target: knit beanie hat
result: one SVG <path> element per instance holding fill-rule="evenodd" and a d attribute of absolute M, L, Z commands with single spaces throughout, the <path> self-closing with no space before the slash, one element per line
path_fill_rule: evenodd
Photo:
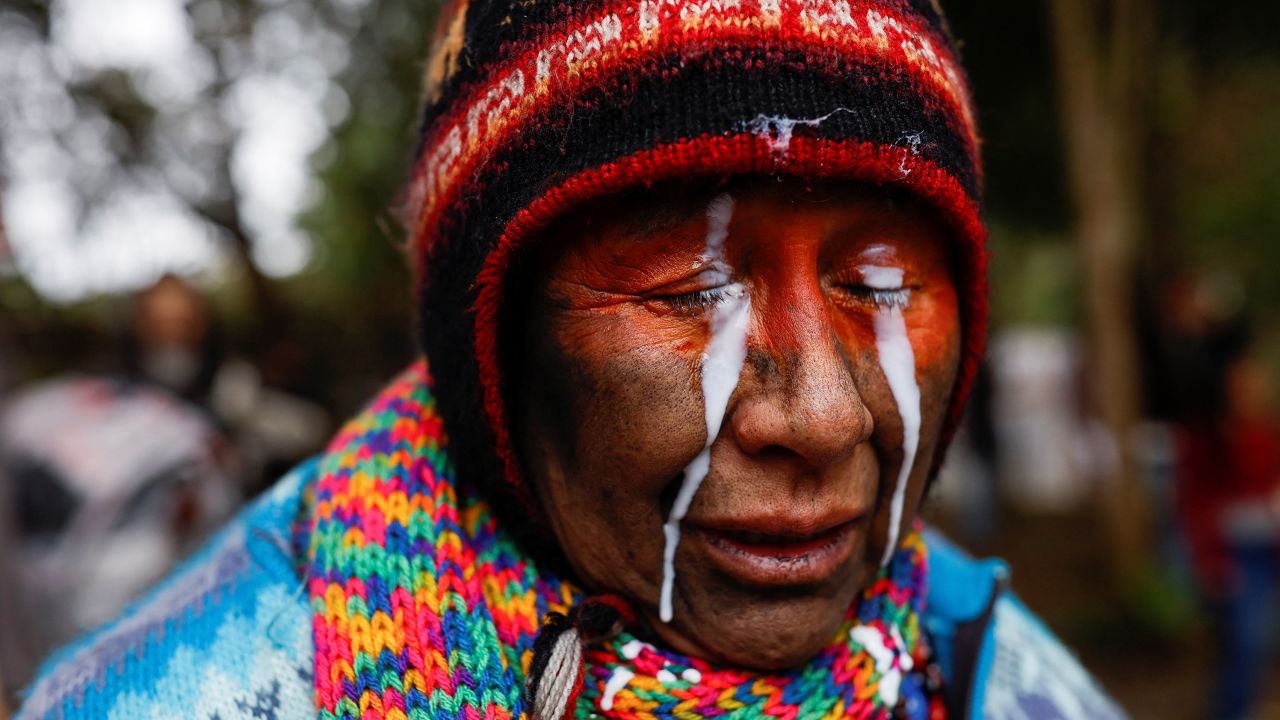
<path fill-rule="evenodd" d="M 427 97 L 409 198 L 420 307 L 420 329 L 458 472 L 490 487 L 523 484 L 509 432 L 500 362 L 500 323 L 512 264 L 526 242 L 559 215 L 586 200 L 665 180 L 697 176 L 757 175 L 860 182 L 907 193 L 934 209 L 952 231 L 963 336 L 962 363 L 935 467 L 960 417 L 982 350 L 986 322 L 985 233 L 979 214 L 981 173 L 971 96 L 937 0 L 450 0 L 444 4 L 427 69 Z"/>

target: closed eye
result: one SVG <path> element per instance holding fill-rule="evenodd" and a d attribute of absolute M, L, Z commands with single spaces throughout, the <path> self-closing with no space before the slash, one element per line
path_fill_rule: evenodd
<path fill-rule="evenodd" d="M 652 300 L 662 303 L 679 312 L 689 314 L 705 311 L 723 302 L 728 296 L 728 286 L 723 286 L 687 293 L 653 297 Z"/>
<path fill-rule="evenodd" d="M 706 311 L 734 297 L 740 296 L 745 290 L 740 284 L 732 282 L 730 272 L 717 263 L 699 273 L 692 278 L 668 285 L 669 291 L 664 293 L 661 287 L 646 299 L 658 303 L 670 309 L 683 314 L 695 314 Z"/>
<path fill-rule="evenodd" d="M 904 309 L 910 302 L 910 289 L 903 286 L 904 270 L 898 267 L 875 265 L 863 265 L 858 268 L 863 281 L 849 289 L 856 296 L 880 310 Z"/>
<path fill-rule="evenodd" d="M 879 310 L 905 309 L 910 304 L 911 288 L 874 288 L 863 286 L 853 286 L 844 288 L 850 295 L 862 302 L 870 305 Z"/>

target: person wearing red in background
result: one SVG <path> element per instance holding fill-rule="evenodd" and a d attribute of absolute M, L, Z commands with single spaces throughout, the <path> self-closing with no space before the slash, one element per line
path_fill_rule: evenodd
<path fill-rule="evenodd" d="M 1211 704 L 1213 716 L 1229 720 L 1245 717 L 1257 699 L 1274 653 L 1280 600 L 1280 418 L 1276 413 L 1274 385 L 1265 367 L 1247 354 L 1229 364 L 1224 374 L 1222 415 L 1184 423 L 1179 433 L 1179 482 L 1178 507 L 1197 574 L 1215 619 L 1213 634 L 1219 647 L 1218 678 Z"/>

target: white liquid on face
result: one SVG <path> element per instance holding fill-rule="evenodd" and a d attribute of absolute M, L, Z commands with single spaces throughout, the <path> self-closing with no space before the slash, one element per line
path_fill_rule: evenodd
<path fill-rule="evenodd" d="M 737 283 L 724 288 L 724 299 L 710 311 L 710 340 L 702 359 L 701 376 L 707 432 L 704 448 L 685 469 L 681 486 L 663 530 L 665 539 L 662 583 L 659 612 L 662 622 L 670 622 L 673 616 L 672 599 L 675 578 L 674 561 L 680 538 L 680 523 L 687 513 L 694 496 L 709 471 L 712 446 L 719 433 L 730 398 L 737 384 L 746 356 L 751 304 L 746 288 Z M 733 198 L 726 194 L 715 199 L 708 208 L 707 257 L 723 270 L 728 269 L 724 259 L 724 247 L 734 207 Z"/>
<path fill-rule="evenodd" d="M 880 364 L 894 398 L 903 427 L 903 458 L 892 497 L 889 534 L 882 561 L 882 567 L 888 565 L 898 545 L 906 489 L 915 461 L 918 447 L 920 424 L 920 391 L 917 383 L 914 353 L 907 334 L 903 308 L 900 304 L 891 304 L 878 310 L 875 321 L 875 327 Z M 891 291 L 902 289 L 903 270 L 899 268 L 867 265 L 860 267 L 864 284 L 871 289 Z"/>
<path fill-rule="evenodd" d="M 607 711 L 611 710 L 617 693 L 619 692 L 635 677 L 633 672 L 625 667 L 620 666 L 615 668 L 606 683 L 605 689 L 600 704 L 601 709 Z"/>

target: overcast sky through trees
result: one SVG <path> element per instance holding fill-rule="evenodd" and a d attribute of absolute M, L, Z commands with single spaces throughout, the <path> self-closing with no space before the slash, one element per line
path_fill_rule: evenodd
<path fill-rule="evenodd" d="M 48 5 L 46 16 L 0 7 L 0 94 L 17 102 L 0 103 L 0 174 L 5 184 L 2 207 L 11 254 L 8 271 L 21 273 L 44 298 L 60 303 L 143 287 L 165 272 L 225 272 L 230 238 L 220 208 L 232 208 L 259 269 L 274 277 L 293 274 L 304 268 L 312 252 L 307 236 L 295 226 L 296 215 L 314 201 L 316 186 L 309 160 L 351 109 L 346 95 L 335 79 L 349 63 L 348 39 L 359 25 L 366 0 L 334 0 L 330 2 L 243 0 L 56 0 Z"/>

